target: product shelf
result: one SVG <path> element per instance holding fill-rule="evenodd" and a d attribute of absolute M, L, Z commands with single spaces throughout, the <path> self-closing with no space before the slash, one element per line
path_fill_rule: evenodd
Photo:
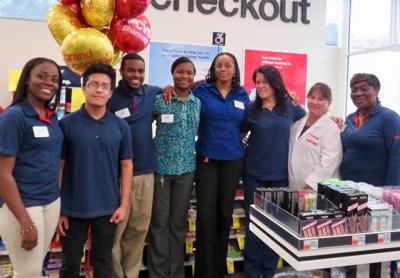
<path fill-rule="evenodd" d="M 255 197 L 255 204 L 250 207 L 250 230 L 278 254 L 294 268 L 299 271 L 344 266 L 398 260 L 400 259 L 400 220 L 399 215 L 393 210 L 393 218 L 391 229 L 377 232 L 351 233 L 347 233 L 349 228 L 345 227 L 346 233 L 341 235 L 321 236 L 304 237 L 301 233 L 301 228 L 304 224 L 303 221 L 267 200 L 266 200 L 259 195 Z"/>

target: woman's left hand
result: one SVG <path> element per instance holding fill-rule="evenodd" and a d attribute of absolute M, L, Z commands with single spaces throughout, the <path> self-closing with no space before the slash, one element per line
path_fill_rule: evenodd
<path fill-rule="evenodd" d="M 34 224 L 32 224 L 32 226 L 24 231 L 24 229 L 22 228 L 24 232 L 21 232 L 20 234 L 21 244 L 21 248 L 26 249 L 24 250 L 29 251 L 31 250 L 37 246 L 38 236 L 38 232 Z"/>
<path fill-rule="evenodd" d="M 170 104 L 172 99 L 172 96 L 176 95 L 175 90 L 174 92 L 174 87 L 169 85 L 168 85 L 164 87 L 162 91 L 163 93 L 163 98 L 165 103 Z"/>
<path fill-rule="evenodd" d="M 334 116 L 330 116 L 331 120 L 333 121 L 338 125 L 339 129 L 342 129 L 344 126 L 344 122 L 343 118 Z"/>
<path fill-rule="evenodd" d="M 292 104 L 295 106 L 299 105 L 299 97 L 297 93 L 295 92 L 289 92 L 289 95 L 292 100 Z"/>

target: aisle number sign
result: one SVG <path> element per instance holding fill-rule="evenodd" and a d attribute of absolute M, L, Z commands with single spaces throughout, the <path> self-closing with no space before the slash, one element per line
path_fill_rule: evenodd
<path fill-rule="evenodd" d="M 189 218 L 189 231 L 191 232 L 195 232 L 196 230 L 196 219 L 194 218 Z"/>
<path fill-rule="evenodd" d="M 231 259 L 233 258 L 227 258 L 227 268 L 228 274 L 232 274 L 235 273 L 234 264 L 233 260 Z"/>
<path fill-rule="evenodd" d="M 244 249 L 245 242 L 244 237 L 239 237 L 237 238 L 239 249 L 242 250 Z"/>
<path fill-rule="evenodd" d="M 186 251 L 186 254 L 192 254 L 193 252 L 193 240 L 189 239 L 187 239 L 186 242 L 186 249 L 185 247 Z"/>
<path fill-rule="evenodd" d="M 240 228 L 240 223 L 239 218 L 234 216 L 233 219 L 233 227 L 236 228 Z"/>

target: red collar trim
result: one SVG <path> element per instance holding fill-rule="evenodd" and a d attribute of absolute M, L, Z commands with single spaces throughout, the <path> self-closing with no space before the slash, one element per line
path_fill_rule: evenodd
<path fill-rule="evenodd" d="M 49 124 L 52 125 L 53 123 L 51 119 L 51 118 L 54 114 L 54 111 L 49 109 L 46 109 L 46 115 L 38 115 L 38 117 L 40 120 Z"/>
<path fill-rule="evenodd" d="M 359 112 L 356 112 L 352 119 L 355 124 L 357 128 L 361 127 L 365 122 L 367 118 L 368 118 L 370 114 L 365 115 L 362 119 L 360 123 L 359 118 Z"/>

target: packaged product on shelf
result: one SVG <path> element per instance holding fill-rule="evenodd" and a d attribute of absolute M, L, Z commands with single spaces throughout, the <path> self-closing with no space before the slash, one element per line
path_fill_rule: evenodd
<path fill-rule="evenodd" d="M 340 235 L 345 233 L 345 220 L 343 212 L 332 210 L 316 210 L 311 212 L 304 212 L 299 214 L 300 223 L 301 223 L 300 235 L 307 238 L 316 236 L 320 237 L 324 237 L 334 235 Z"/>
<path fill-rule="evenodd" d="M 0 277 L 8 278 L 12 278 L 13 276 L 13 268 L 10 260 L 8 256 L 3 256 L 1 257 L 0 258 Z"/>
<path fill-rule="evenodd" d="M 348 228 L 350 233 L 356 233 L 357 231 L 357 216 L 358 198 L 358 194 L 350 192 L 343 192 L 343 210 L 346 214 L 346 216 L 348 220 Z"/>
<path fill-rule="evenodd" d="M 356 226 L 357 233 L 361 233 L 368 232 L 368 216 L 367 212 L 368 202 L 368 196 L 367 194 L 359 193 L 358 197 L 357 216 L 357 228 Z"/>
<path fill-rule="evenodd" d="M 331 230 L 331 226 L 332 220 L 330 219 L 328 219 L 324 221 L 320 221 L 317 225 L 317 235 L 321 237 L 324 236 L 330 236 L 332 234 Z"/>
<path fill-rule="evenodd" d="M 300 235 L 303 237 L 309 238 L 312 237 L 316 237 L 317 235 L 317 230 L 316 232 L 317 226 L 317 220 L 320 219 L 320 216 L 322 212 L 318 211 L 313 211 L 315 212 L 300 212 L 299 215 L 299 219 L 301 220 Z"/>
<path fill-rule="evenodd" d="M 371 232 L 388 231 L 392 229 L 392 217 L 393 213 L 392 208 L 389 204 L 383 203 L 381 204 L 374 204 L 369 206 L 368 209 L 369 219 L 369 231 Z"/>
<path fill-rule="evenodd" d="M 396 187 L 384 187 L 383 189 L 382 198 L 388 203 L 392 205 L 394 209 L 398 212 L 400 212 L 400 188 Z"/>
<path fill-rule="evenodd" d="M 332 235 L 343 235 L 347 232 L 346 225 L 346 220 L 344 212 L 340 211 L 333 211 L 330 213 L 330 217 L 332 221 L 330 225 Z"/>
<path fill-rule="evenodd" d="M 299 213 L 302 212 L 306 212 L 316 210 L 317 206 L 317 195 L 315 192 L 307 191 L 300 191 L 298 196 L 299 200 L 298 201 L 299 207 L 298 209 Z"/>
<path fill-rule="evenodd" d="M 341 220 L 334 222 L 332 222 L 331 227 L 332 235 L 336 235 L 334 236 L 340 235 L 344 235 L 346 232 L 346 219 L 341 219 Z"/>

